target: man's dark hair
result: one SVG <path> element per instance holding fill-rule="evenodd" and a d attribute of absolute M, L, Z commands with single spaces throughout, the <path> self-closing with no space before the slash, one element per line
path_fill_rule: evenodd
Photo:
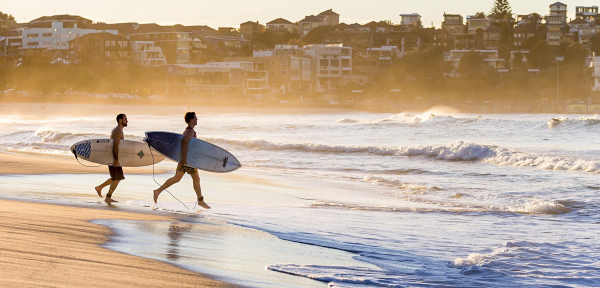
<path fill-rule="evenodd" d="M 184 118 L 186 123 L 190 123 L 190 122 L 196 115 L 196 113 L 194 112 L 188 112 L 186 113 Z"/>
<path fill-rule="evenodd" d="M 118 114 L 120 115 L 117 115 L 116 120 L 118 123 L 120 119 L 121 120 L 127 115 L 123 114 Z"/>

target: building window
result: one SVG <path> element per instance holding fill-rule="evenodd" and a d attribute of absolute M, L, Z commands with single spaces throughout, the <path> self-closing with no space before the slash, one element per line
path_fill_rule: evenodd
<path fill-rule="evenodd" d="M 292 76 L 299 76 L 300 74 L 300 70 L 295 69 L 293 70 L 292 71 Z"/>
<path fill-rule="evenodd" d="M 327 59 L 328 57 L 328 55 L 321 55 L 321 59 Z"/>
<path fill-rule="evenodd" d="M 35 34 L 27 34 L 27 37 L 30 38 L 38 37 L 40 35 L 37 33 L 33 33 Z"/>
<path fill-rule="evenodd" d="M 51 37 L 54 35 L 51 33 L 43 33 L 43 37 Z"/>
<path fill-rule="evenodd" d="M 29 46 L 38 46 L 39 44 L 39 42 L 30 42 L 26 45 Z"/>

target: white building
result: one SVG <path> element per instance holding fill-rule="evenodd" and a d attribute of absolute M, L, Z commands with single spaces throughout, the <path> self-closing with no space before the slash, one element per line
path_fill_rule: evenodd
<path fill-rule="evenodd" d="M 131 41 L 132 54 L 133 58 L 133 63 L 138 65 L 145 66 L 161 66 L 167 64 L 166 57 L 163 55 L 161 47 L 155 46 L 153 41 Z"/>
<path fill-rule="evenodd" d="M 62 22 L 52 22 L 51 28 L 24 28 L 21 33 L 22 37 L 22 45 L 21 49 L 25 50 L 42 49 L 56 52 L 54 56 L 66 56 L 68 52 L 68 41 L 87 34 L 105 32 L 118 35 L 118 30 L 107 30 L 85 29 L 78 28 L 76 23 L 73 28 L 64 28 Z"/>
<path fill-rule="evenodd" d="M 304 46 L 305 55 L 312 58 L 313 75 L 314 83 L 313 87 L 318 91 L 322 92 L 328 100 L 337 100 L 340 95 L 340 91 L 343 81 L 344 75 L 351 75 L 352 69 L 352 47 L 343 47 L 342 44 L 313 44 Z"/>
<path fill-rule="evenodd" d="M 597 57 L 595 53 L 594 52 L 590 65 L 592 68 L 592 76 L 594 79 L 594 84 L 591 91 L 600 92 L 600 57 Z"/>
<path fill-rule="evenodd" d="M 421 27 L 421 16 L 417 13 L 412 13 L 410 14 L 401 14 L 400 17 L 401 17 L 401 21 L 400 25 L 405 25 L 417 27 Z"/>

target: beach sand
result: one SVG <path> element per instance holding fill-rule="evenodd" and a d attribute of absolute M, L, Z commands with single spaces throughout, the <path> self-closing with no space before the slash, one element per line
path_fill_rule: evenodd
<path fill-rule="evenodd" d="M 13 174 L 25 175 L 42 174 L 106 174 L 108 177 L 108 170 L 107 166 L 93 167 L 87 167 L 83 166 L 76 161 L 74 157 L 67 157 L 59 155 L 53 156 L 43 155 L 32 155 L 21 153 L 10 153 L 0 152 L 0 175 Z M 147 167 L 124 167 L 124 174 L 152 174 L 152 166 Z M 83 165 L 93 166 L 97 166 L 98 164 L 82 161 Z M 155 168 L 155 174 L 164 173 L 163 169 Z"/>
<path fill-rule="evenodd" d="M 163 262 L 127 255 L 101 247 L 112 233 L 108 227 L 88 222 L 94 219 L 165 220 L 173 220 L 169 217 L 98 209 L 84 208 L 6 200 L 0 200 L 0 236 L 2 240 L 0 247 L 0 287 L 40 287 L 44 286 L 79 287 L 232 287 L 232 285 L 213 280 L 203 275 L 185 270 Z M 27 155 L 0 153 L 0 174 L 88 173 L 106 173 L 106 167 L 94 168 L 83 167 L 73 160 Z M 128 169 L 127 173 L 148 173 L 148 168 Z"/>

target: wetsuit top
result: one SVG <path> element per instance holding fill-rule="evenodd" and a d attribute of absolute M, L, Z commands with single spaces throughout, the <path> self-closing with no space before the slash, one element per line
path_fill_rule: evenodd
<path fill-rule="evenodd" d="M 193 138 L 198 138 L 196 137 L 196 133 L 193 129 L 193 128 L 190 127 L 186 127 L 186 131 L 188 129 L 192 129 L 194 131 L 194 135 Z"/>

